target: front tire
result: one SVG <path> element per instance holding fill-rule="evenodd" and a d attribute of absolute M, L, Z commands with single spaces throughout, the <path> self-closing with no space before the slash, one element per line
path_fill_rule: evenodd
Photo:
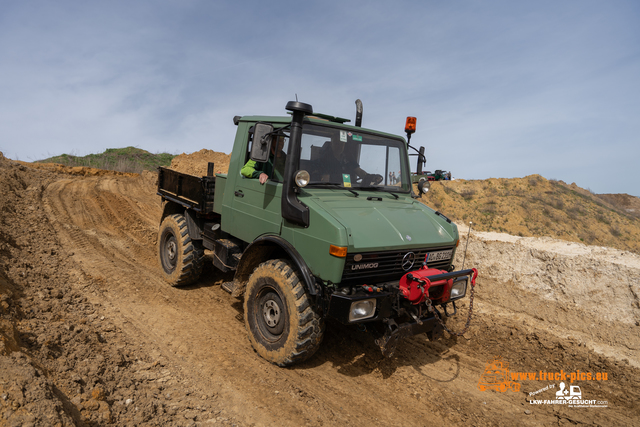
<path fill-rule="evenodd" d="M 159 261 L 165 274 L 166 281 L 173 286 L 182 286 L 192 284 L 198 280 L 202 272 L 204 259 L 204 249 L 201 243 L 192 240 L 188 233 L 187 223 L 185 217 L 180 214 L 174 214 L 167 217 L 162 221 L 159 232 L 159 246 L 158 251 Z"/>
<path fill-rule="evenodd" d="M 286 366 L 306 360 L 316 352 L 322 341 L 324 330 L 324 322 L 312 307 L 298 272 L 285 260 L 270 260 L 259 265 L 250 277 L 245 290 L 244 309 L 245 324 L 252 346 L 261 357 L 278 366 Z"/>

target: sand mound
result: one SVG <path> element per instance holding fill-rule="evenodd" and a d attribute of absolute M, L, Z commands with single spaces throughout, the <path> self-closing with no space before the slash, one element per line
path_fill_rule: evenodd
<path fill-rule="evenodd" d="M 189 154 L 184 153 L 173 158 L 171 164 L 170 168 L 181 172 L 197 176 L 203 176 L 207 174 L 208 167 L 208 163 L 211 162 L 215 165 L 214 169 L 215 173 L 227 173 L 230 159 L 230 155 L 206 149 L 203 149 L 199 151 Z"/>

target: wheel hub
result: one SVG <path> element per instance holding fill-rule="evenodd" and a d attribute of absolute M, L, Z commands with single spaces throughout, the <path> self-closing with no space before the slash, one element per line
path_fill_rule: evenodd
<path fill-rule="evenodd" d="M 272 299 L 266 301 L 263 307 L 263 317 L 265 322 L 269 327 L 273 328 L 279 323 L 281 314 L 281 310 L 276 301 Z"/>
<path fill-rule="evenodd" d="M 169 240 L 166 245 L 166 251 L 169 259 L 172 261 L 175 259 L 177 253 L 177 249 L 176 242 L 172 240 Z"/>

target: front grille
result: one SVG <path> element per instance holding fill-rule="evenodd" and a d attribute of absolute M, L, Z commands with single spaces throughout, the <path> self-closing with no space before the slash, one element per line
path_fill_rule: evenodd
<path fill-rule="evenodd" d="M 447 247 L 426 248 L 409 250 L 373 252 L 347 255 L 346 261 L 342 277 L 341 284 L 347 285 L 368 284 L 374 284 L 389 281 L 398 280 L 406 273 L 421 268 L 427 253 L 445 250 L 451 250 L 454 246 L 445 246 Z M 428 263 L 428 267 L 437 269 L 446 270 L 451 263 L 451 259 L 438 261 Z M 412 267 L 407 269 L 403 269 L 403 259 L 410 253 L 414 253 L 414 262 Z M 357 255 L 361 255 L 362 259 L 356 262 L 353 258 Z"/>

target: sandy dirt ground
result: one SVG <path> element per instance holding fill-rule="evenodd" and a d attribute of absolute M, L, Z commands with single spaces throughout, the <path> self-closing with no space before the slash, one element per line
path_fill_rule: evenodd
<path fill-rule="evenodd" d="M 309 361 L 285 370 L 263 361 L 251 348 L 243 322 L 242 301 L 227 294 L 219 285 L 231 278 L 207 264 L 202 280 L 196 286 L 173 288 L 164 283 L 156 257 L 156 239 L 161 206 L 155 191 L 155 173 L 138 175 L 75 173 L 20 164 L 0 157 L 0 263 L 0 425 L 125 425 L 354 426 L 501 425 L 637 425 L 640 418 L 640 256 L 631 253 L 555 240 L 471 232 L 464 266 L 480 269 L 471 327 L 465 337 L 449 337 L 432 343 L 421 335 L 402 341 L 392 359 L 383 358 L 369 333 L 329 323 L 321 349 Z M 512 373 L 606 373 L 607 380 L 565 379 L 566 387 L 579 385 L 582 399 L 597 402 L 599 407 L 564 404 L 531 404 L 534 399 L 554 400 L 561 379 L 517 379 L 519 391 L 481 390 L 477 387 L 488 363 L 498 357 L 509 365 Z M 469 299 L 465 299 L 447 326 L 461 330 L 467 318 Z M 468 228 L 460 225 L 462 239 L 455 264 L 461 266 Z"/>

